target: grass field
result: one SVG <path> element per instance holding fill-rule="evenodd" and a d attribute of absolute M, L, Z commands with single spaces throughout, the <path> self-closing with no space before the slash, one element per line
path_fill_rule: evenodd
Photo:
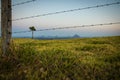
<path fill-rule="evenodd" d="M 120 36 L 116 36 L 118 37 L 113 37 L 93 38 L 74 39 L 58 40 L 42 40 L 22 39 L 13 39 L 13 42 L 9 53 L 7 57 L 0 56 L 0 80 L 120 80 Z M 1 55 L 1 50 L 0 53 Z"/>

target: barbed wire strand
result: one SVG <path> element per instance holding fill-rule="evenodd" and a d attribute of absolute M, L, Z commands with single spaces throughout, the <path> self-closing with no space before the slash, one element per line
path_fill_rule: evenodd
<path fill-rule="evenodd" d="M 42 14 L 33 16 L 25 17 L 14 19 L 11 21 L 16 21 L 21 20 L 33 18 L 43 16 L 45 16 L 57 14 L 70 12 L 82 10 L 89 9 L 102 7 L 114 5 L 120 4 L 120 2 L 113 2 L 115 3 L 104 4 L 100 5 L 92 6 L 81 8 L 74 9 L 62 11 L 57 12 L 49 13 Z"/>
<path fill-rule="evenodd" d="M 15 6 L 22 5 L 28 3 L 30 3 L 38 0 L 30 0 L 28 1 L 27 1 L 19 3 L 14 4 L 11 6 Z"/>
<path fill-rule="evenodd" d="M 76 26 L 63 27 L 52 28 L 44 29 L 40 29 L 35 31 L 35 32 L 42 31 L 57 30 L 62 29 L 66 29 L 75 28 L 84 27 L 88 27 L 101 26 L 112 25 L 116 24 L 120 24 L 120 22 L 112 22 L 114 23 L 109 23 L 97 24 L 86 25 Z M 13 34 L 18 33 L 23 33 L 32 32 L 30 31 L 20 31 L 18 32 L 13 32 Z"/>
<path fill-rule="evenodd" d="M 16 6 L 25 4 L 30 3 L 38 0 L 27 0 L 29 1 L 25 1 L 20 3 L 13 4 L 12 6 Z M 0 9 L 1 9 L 1 8 L 0 7 Z"/>

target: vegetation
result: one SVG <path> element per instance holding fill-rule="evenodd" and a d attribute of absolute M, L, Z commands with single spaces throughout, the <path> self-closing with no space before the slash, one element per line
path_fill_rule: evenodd
<path fill-rule="evenodd" d="M 120 80 L 120 36 L 116 37 L 112 37 L 94 38 L 77 39 L 55 40 L 43 40 L 23 39 L 14 39 L 13 42 L 14 42 L 12 46 L 11 45 L 11 50 L 8 55 L 9 56 L 0 56 L 0 80 Z M 0 53 L 1 55 L 1 50 Z"/>
<path fill-rule="evenodd" d="M 28 28 L 32 31 L 32 40 L 34 36 L 33 37 L 33 32 L 37 30 L 35 28 L 34 26 Z"/>

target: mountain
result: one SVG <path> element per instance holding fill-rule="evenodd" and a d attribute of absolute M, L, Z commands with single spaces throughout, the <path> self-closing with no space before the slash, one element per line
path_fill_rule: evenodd
<path fill-rule="evenodd" d="M 72 36 L 74 37 L 72 38 L 80 38 L 80 36 L 76 34 Z"/>

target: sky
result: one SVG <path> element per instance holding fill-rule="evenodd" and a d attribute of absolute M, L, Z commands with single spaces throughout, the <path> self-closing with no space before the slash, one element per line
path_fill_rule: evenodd
<path fill-rule="evenodd" d="M 113 5 L 104 7 L 89 9 L 77 11 L 65 13 L 50 15 L 46 16 L 42 16 L 34 18 L 21 20 L 15 21 L 12 22 L 12 31 L 14 32 L 25 31 L 29 30 L 30 25 L 31 26 L 35 26 L 36 30 L 43 29 L 58 27 L 75 26 L 87 25 L 92 24 L 107 23 L 116 22 L 120 22 L 120 4 L 116 5 Z M 104 4 L 116 2 L 120 2 L 120 0 L 36 0 L 36 1 L 28 3 L 21 5 L 13 6 L 12 9 L 12 19 L 15 19 L 25 17 L 34 16 L 36 15 L 48 13 L 61 11 L 73 9 L 86 7 L 91 6 L 99 5 Z M 82 37 L 89 37 L 108 36 L 120 36 L 120 24 L 116 24 L 114 25 L 101 26 L 89 27 L 83 27 L 71 29 L 55 30 L 46 31 L 34 32 L 34 36 L 36 37 L 43 36 L 72 36 L 75 34 L 77 34 Z M 12 34 L 13 37 L 29 37 L 31 36 L 31 32 L 27 32 L 29 33 L 22 33 Z M 28 0 L 12 0 L 12 4 L 21 3 L 21 2 L 30 1 Z"/>

